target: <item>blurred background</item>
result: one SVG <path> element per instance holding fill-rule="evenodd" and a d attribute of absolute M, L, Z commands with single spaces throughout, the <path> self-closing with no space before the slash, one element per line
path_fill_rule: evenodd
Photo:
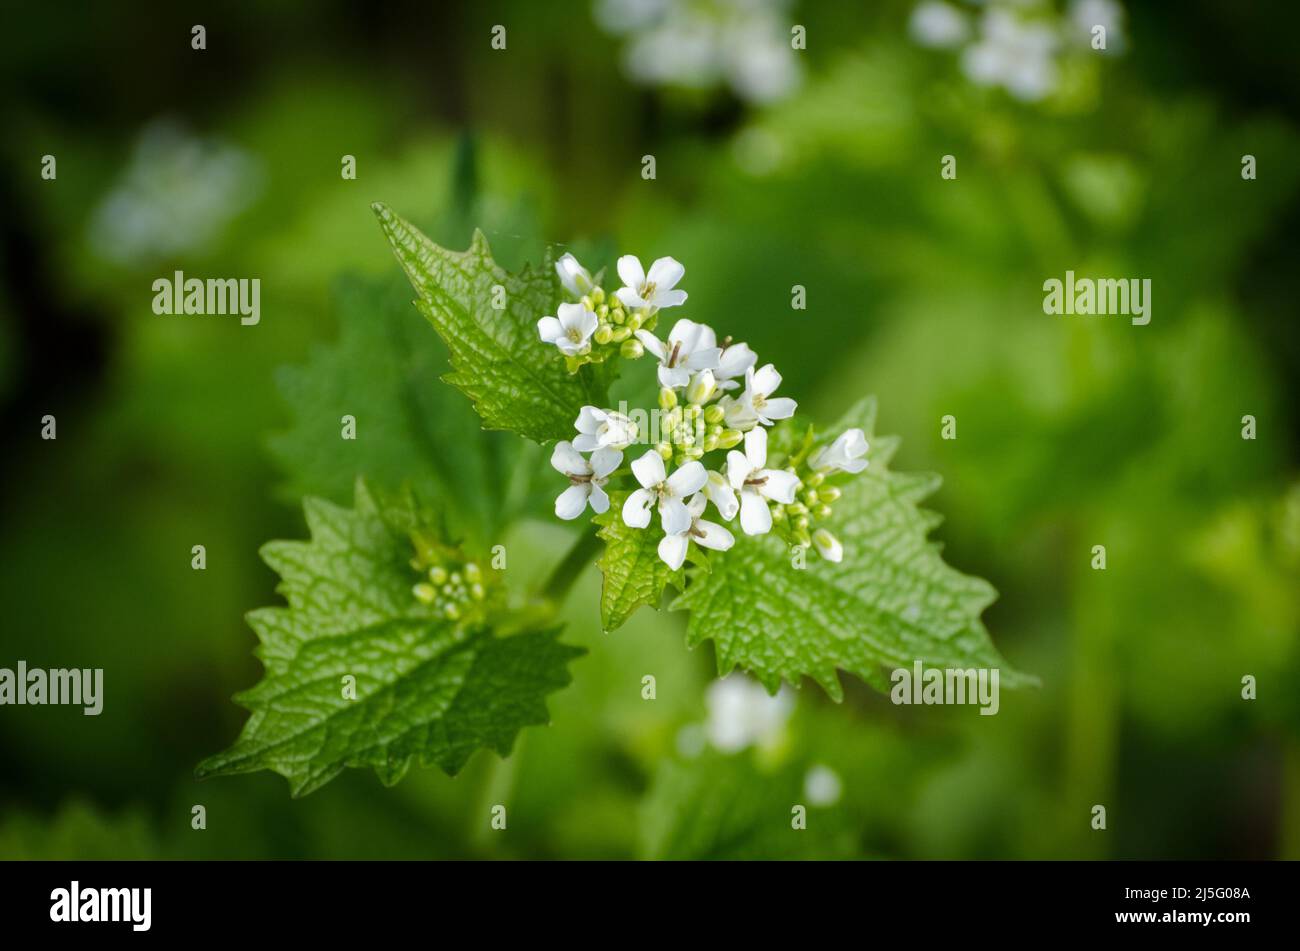
<path fill-rule="evenodd" d="M 0 190 L 1 666 L 104 667 L 105 712 L 94 718 L 74 707 L 0 708 L 0 857 L 1300 858 L 1300 475 L 1296 422 L 1300 372 L 1294 281 L 1300 250 L 1300 93 L 1293 8 L 1283 3 L 921 2 L 845 3 L 697 0 L 348 4 L 26 4 L 0 33 Z M 346 500 L 358 464 L 379 480 L 422 479 L 438 464 L 395 423 L 358 460 L 329 455 L 342 405 L 396 421 L 408 390 L 430 422 L 509 460 L 518 448 L 478 431 L 462 397 L 438 381 L 441 346 L 417 313 L 368 205 L 383 200 L 441 242 L 463 248 L 477 225 L 508 267 L 568 248 L 594 269 L 624 252 L 683 261 L 692 317 L 729 329 L 775 359 L 805 411 L 830 420 L 866 391 L 879 395 L 881 431 L 903 437 L 895 468 L 941 472 L 939 539 L 954 566 L 990 579 L 1002 596 L 983 618 L 1008 662 L 1041 678 L 1042 688 L 1003 694 L 1000 713 L 893 705 L 850 678 L 842 706 L 811 685 L 770 699 L 738 676 L 716 685 L 712 649 L 684 650 L 682 617 L 643 611 L 612 636 L 598 630 L 596 570 L 585 573 L 565 605 L 569 642 L 587 646 L 546 727 L 526 729 L 508 761 L 480 752 L 458 778 L 418 769 L 392 790 L 355 770 L 301 801 L 273 774 L 195 782 L 194 764 L 233 741 L 246 714 L 229 697 L 261 676 L 243 612 L 276 601 L 274 576 L 255 555 L 266 539 L 302 537 L 301 494 Z M 1041 283 L 1065 273 L 1152 279 L 1152 323 L 1045 317 Z M 154 316 L 151 283 L 178 268 L 191 277 L 260 277 L 262 322 Z M 542 575 L 570 541 L 546 510 L 555 486 L 543 478 L 539 503 L 482 522 Z M 488 830 L 488 804 L 508 803 L 509 832 Z M 809 805 L 808 830 L 790 831 L 790 803 Z M 1092 545 L 1107 545 L 1108 570 L 1090 569 Z M 1107 806 L 1107 831 L 1090 829 L 1092 805 Z M 57 416 L 57 441 L 39 438 L 43 415 Z M 207 570 L 190 569 L 192 545 L 207 546 Z M 807 288 L 807 310 L 790 309 L 792 285 Z M 207 807 L 207 830 L 190 829 L 193 805 Z M 643 675 L 657 676 L 657 700 L 641 699 Z M 956 417 L 958 439 L 940 439 L 942 416 Z M 1092 26 L 1107 26 L 1107 50 L 1091 48 Z M 942 156 L 957 158 L 957 179 L 940 179 Z M 1258 680 L 1258 700 L 1241 699 L 1244 675 Z M 57 179 L 41 178 L 42 156 L 56 156 Z M 1243 415 L 1256 417 L 1257 439 L 1241 439 Z M 342 156 L 356 157 L 356 180 L 341 178 Z M 193 25 L 206 27 L 206 50 L 191 48 Z"/>

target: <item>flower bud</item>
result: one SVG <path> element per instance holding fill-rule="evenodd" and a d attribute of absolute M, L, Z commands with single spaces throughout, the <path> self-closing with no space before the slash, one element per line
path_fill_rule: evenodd
<path fill-rule="evenodd" d="M 454 604 L 447 604 L 444 609 L 444 615 L 450 620 L 459 620 L 461 613 L 459 607 Z"/>
<path fill-rule="evenodd" d="M 821 557 L 830 562 L 841 562 L 843 555 L 843 548 L 841 542 L 830 532 L 823 528 L 819 528 L 812 535 L 812 541 Z"/>
<path fill-rule="evenodd" d="M 412 592 L 416 599 L 425 604 L 430 604 L 436 599 L 436 593 L 433 587 L 427 583 L 422 582 L 413 586 Z"/>
<path fill-rule="evenodd" d="M 706 402 L 713 396 L 717 389 L 716 381 L 712 370 L 705 369 L 697 372 L 691 380 L 687 388 L 686 394 L 688 402 L 698 406 Z"/>
<path fill-rule="evenodd" d="M 829 503 L 836 501 L 841 497 L 841 490 L 837 487 L 829 486 L 820 490 L 818 494 L 821 501 Z"/>
<path fill-rule="evenodd" d="M 658 401 L 658 405 L 665 411 L 669 411 L 673 409 L 677 406 L 677 398 L 675 390 L 669 387 L 662 387 L 659 392 Z"/>
<path fill-rule="evenodd" d="M 626 326 L 620 326 L 613 331 L 612 338 L 614 342 L 621 343 L 626 340 L 631 336 L 631 330 Z"/>
<path fill-rule="evenodd" d="M 594 311 L 595 305 L 592 299 L 589 295 L 584 295 L 579 301 L 583 308 L 589 311 Z"/>
<path fill-rule="evenodd" d="M 621 325 L 625 323 L 626 319 L 626 313 L 621 306 L 615 305 L 610 312 L 610 320 L 617 325 Z"/>
<path fill-rule="evenodd" d="M 723 431 L 719 438 L 718 444 L 719 448 L 730 449 L 740 444 L 744 438 L 744 434 L 738 430 L 734 429 L 728 429 Z"/>
<path fill-rule="evenodd" d="M 633 338 L 624 340 L 620 347 L 620 355 L 625 358 L 630 359 L 636 359 L 642 356 L 644 352 L 644 348 L 640 341 Z"/>
<path fill-rule="evenodd" d="M 668 461 L 672 459 L 674 451 L 672 445 L 667 442 L 661 442 L 656 446 L 656 450 L 665 461 Z"/>
<path fill-rule="evenodd" d="M 830 506 L 825 504 L 817 505 L 813 510 L 813 514 L 819 519 L 826 519 L 832 514 L 832 510 Z"/>
<path fill-rule="evenodd" d="M 638 312 L 627 319 L 627 326 L 633 331 L 643 328 L 643 319 Z"/>
<path fill-rule="evenodd" d="M 698 460 L 704 455 L 705 451 L 702 447 L 696 446 L 690 446 L 684 450 L 684 456 L 690 460 Z"/>
<path fill-rule="evenodd" d="M 603 346 L 609 344 L 613 338 L 613 328 L 608 324 L 600 324 L 594 334 L 593 338 L 597 344 Z"/>
<path fill-rule="evenodd" d="M 819 492 L 814 488 L 809 488 L 802 494 L 802 501 L 809 506 L 813 506 L 817 504 L 819 500 Z"/>
<path fill-rule="evenodd" d="M 481 583 L 473 583 L 470 588 L 470 594 L 473 599 L 481 602 L 485 596 L 485 590 Z"/>
<path fill-rule="evenodd" d="M 482 576 L 481 570 L 477 564 L 473 562 L 467 562 L 464 567 L 464 576 L 472 583 L 481 581 Z"/>
<path fill-rule="evenodd" d="M 436 585 L 443 585 L 448 579 L 448 573 L 442 566 L 434 566 L 429 569 L 428 575 L 431 582 Z"/>
<path fill-rule="evenodd" d="M 725 411 L 721 405 L 714 404 L 707 407 L 704 412 L 704 417 L 707 423 L 711 425 L 716 425 L 721 423 L 725 415 Z"/>
<path fill-rule="evenodd" d="M 815 488 L 821 486 L 825 480 L 825 475 L 821 472 L 815 472 L 805 480 L 805 484 Z"/>
<path fill-rule="evenodd" d="M 598 318 L 603 321 L 608 317 L 609 309 L 608 305 L 602 304 L 597 307 L 596 312 Z"/>
<path fill-rule="evenodd" d="M 591 299 L 597 304 L 603 304 L 606 296 L 604 290 L 600 287 L 595 287 L 590 295 Z"/>
<path fill-rule="evenodd" d="M 806 515 L 808 511 L 808 507 L 802 503 L 798 502 L 795 502 L 788 505 L 788 511 L 793 515 L 798 516 L 802 516 Z"/>
<path fill-rule="evenodd" d="M 718 435 L 713 433 L 706 435 L 706 436 L 703 442 L 703 447 L 706 452 L 715 450 L 718 446 Z"/>
<path fill-rule="evenodd" d="M 771 507 L 771 514 L 774 521 L 778 522 L 782 522 L 786 520 L 787 514 L 785 506 L 780 504 L 776 504 Z"/>

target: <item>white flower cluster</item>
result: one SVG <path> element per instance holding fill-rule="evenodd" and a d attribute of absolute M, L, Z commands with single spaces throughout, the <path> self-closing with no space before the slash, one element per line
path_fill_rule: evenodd
<path fill-rule="evenodd" d="M 1104 26 L 1106 38 L 1104 53 L 1118 53 L 1124 48 L 1123 7 L 1115 0 L 1073 0 L 1065 17 L 1058 17 L 1051 4 L 1036 0 L 990 0 L 978 16 L 944 0 L 924 0 L 913 9 L 908 29 L 916 43 L 932 48 L 961 49 L 961 69 L 977 85 L 1002 87 L 1015 98 L 1032 103 L 1051 95 L 1061 83 L 1058 56 L 1062 50 L 1090 50 L 1094 28 Z"/>
<path fill-rule="evenodd" d="M 677 320 L 664 340 L 654 334 L 660 310 L 685 304 L 687 294 L 677 288 L 685 268 L 672 257 L 659 258 L 646 270 L 634 255 L 619 257 L 616 270 L 624 285 L 609 298 L 570 253 L 555 264 L 562 285 L 578 302 L 560 304 L 555 315 L 538 320 L 540 340 L 555 345 L 575 372 L 584 362 L 602 362 L 615 352 L 630 359 L 648 354 L 657 362 L 661 430 L 665 438 L 630 462 L 630 473 L 638 487 L 627 495 L 620 514 L 626 526 L 648 529 L 656 511 L 664 536 L 657 547 L 661 559 L 675 571 L 685 562 L 691 544 L 722 552 L 734 546 L 735 536 L 724 525 L 703 518 L 710 503 L 724 523 L 737 518 L 746 535 L 763 535 L 773 530 L 774 517 L 786 524 L 787 534 L 804 547 L 815 546 L 822 557 L 834 562 L 842 559 L 842 546 L 824 527 L 810 532 L 810 518 L 826 518 L 840 490 L 823 484 L 829 474 L 859 472 L 867 466 L 865 434 L 853 428 L 808 458 L 789 459 L 783 468 L 768 467 L 768 426 L 793 416 L 798 406 L 792 398 L 774 396 L 782 378 L 771 363 L 756 369 L 757 356 L 747 344 L 718 339 L 714 329 L 686 318 Z M 625 414 L 585 405 L 575 422 L 575 438 L 557 443 L 550 462 L 572 484 L 556 499 L 555 514 L 564 520 L 578 518 L 589 505 L 596 514 L 608 511 L 610 502 L 605 487 L 622 465 L 624 451 L 642 438 L 638 425 Z M 700 460 L 714 450 L 727 451 L 715 470 L 707 469 Z"/>

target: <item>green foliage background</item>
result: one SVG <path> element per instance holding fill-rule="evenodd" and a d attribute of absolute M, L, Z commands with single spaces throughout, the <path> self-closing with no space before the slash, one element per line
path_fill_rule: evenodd
<path fill-rule="evenodd" d="M 105 713 L 94 719 L 73 708 L 0 708 L 0 857 L 1300 857 L 1300 480 L 1295 423 L 1300 363 L 1292 266 L 1300 249 L 1300 85 L 1287 69 L 1293 11 L 1203 2 L 1131 9 L 1127 56 L 1081 67 L 1063 101 L 1032 108 L 967 84 L 949 56 L 917 49 L 904 33 L 910 3 L 798 5 L 794 18 L 808 27 L 805 84 L 789 101 L 754 109 L 718 93 L 640 90 L 621 76 L 618 42 L 596 30 L 586 3 L 559 17 L 546 4 L 506 1 L 435 8 L 414 3 L 361 14 L 303 3 L 231 6 L 208 16 L 209 50 L 189 49 L 190 14 L 165 5 L 85 6 L 77 17 L 27 6 L 3 37 L 3 270 L 0 274 L 0 394 L 4 415 L 0 665 L 105 667 Z M 903 437 L 894 467 L 938 472 L 946 560 L 993 583 L 1001 597 L 982 617 L 1000 653 L 1043 685 L 1003 694 L 1001 713 L 894 707 L 849 676 L 842 706 L 806 685 L 780 744 L 760 752 L 683 754 L 677 738 L 704 719 L 712 649 L 683 650 L 683 615 L 641 611 L 611 636 L 600 633 L 598 573 L 589 568 L 562 607 L 566 642 L 587 648 L 568 687 L 550 696 L 551 726 L 526 728 L 507 761 L 480 751 L 455 778 L 419 768 L 390 790 L 359 770 L 298 801 L 273 774 L 195 781 L 193 764 L 232 741 L 246 714 L 229 699 L 260 676 L 244 611 L 275 602 L 273 575 L 255 555 L 268 538 L 305 538 L 298 495 L 348 501 L 355 474 L 326 435 L 341 412 L 357 412 L 380 478 L 410 473 L 433 492 L 454 491 L 463 532 L 507 544 L 513 572 L 545 578 L 572 542 L 573 529 L 544 516 L 554 490 L 539 456 L 506 434 L 481 432 L 463 396 L 439 381 L 447 356 L 416 310 L 369 207 L 383 200 L 445 245 L 464 248 L 477 225 L 507 268 L 568 248 L 597 267 L 624 251 L 684 261 L 691 313 L 773 355 L 803 410 L 834 420 L 867 391 L 878 395 L 880 430 Z M 245 151 L 259 169 L 246 206 L 198 249 L 114 264 L 87 239 L 94 212 L 122 176 L 140 131 L 161 116 Z M 1152 278 L 1151 326 L 1044 317 L 1040 284 L 1066 270 Z M 262 278 L 262 324 L 152 315 L 150 282 L 180 267 L 189 275 Z M 812 810 L 806 834 L 789 831 L 789 807 L 813 763 L 834 768 L 845 790 L 837 806 Z M 489 831 L 488 808 L 508 804 L 509 832 Z M 508 52 L 488 48 L 491 24 L 509 24 Z M 1108 832 L 1088 829 L 1091 804 L 1108 805 Z M 58 156 L 58 182 L 38 178 L 43 153 Z M 37 438 L 44 413 L 58 416 L 58 441 Z M 1241 181 L 1241 154 L 1258 156 L 1259 180 Z M 958 180 L 939 180 L 941 155 L 958 156 Z M 357 155 L 358 181 L 339 179 L 341 155 Z M 1107 545 L 1108 570 L 1089 570 L 1091 545 Z M 808 287 L 808 310 L 789 310 L 794 283 Z M 1240 677 L 1258 678 L 1259 700 L 1240 700 Z M 208 831 L 190 830 L 192 805 L 207 806 Z M 207 546 L 208 570 L 190 570 L 190 547 Z M 640 180 L 644 153 L 656 154 L 658 180 Z M 1259 420 L 1255 442 L 1238 437 L 1245 413 Z M 958 439 L 939 439 L 944 414 L 958 418 Z M 657 676 L 657 700 L 641 700 L 643 675 Z"/>

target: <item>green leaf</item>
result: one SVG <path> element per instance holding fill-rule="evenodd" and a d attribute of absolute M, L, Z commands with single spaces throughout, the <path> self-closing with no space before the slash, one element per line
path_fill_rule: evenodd
<path fill-rule="evenodd" d="M 540 270 L 529 267 L 512 276 L 493 261 L 485 236 L 476 229 L 467 252 L 454 252 L 439 246 L 381 203 L 373 206 L 396 256 L 420 298 L 417 305 L 450 349 L 452 371 L 442 378 L 470 397 L 486 428 L 508 430 L 543 444 L 572 436 L 577 415 L 583 405 L 606 405 L 608 368 L 598 377 L 589 365 L 571 375 L 559 350 L 540 341 L 536 322 L 545 315 L 554 314 L 559 299 L 559 284 L 548 259 Z M 493 308 L 495 287 L 504 288 L 504 308 Z"/>
<path fill-rule="evenodd" d="M 532 477 L 541 461 L 540 450 L 503 433 L 485 433 L 475 412 L 461 397 L 436 379 L 448 366 L 445 346 L 411 310 L 407 284 L 395 276 L 382 284 L 353 278 L 340 281 L 336 294 L 340 336 L 334 344 L 315 348 L 305 366 L 281 368 L 276 380 L 292 414 L 292 427 L 270 439 L 271 453 L 287 477 L 284 493 L 294 498 L 313 495 L 344 503 L 350 500 L 357 476 L 363 476 L 373 485 L 394 489 L 408 482 L 420 497 L 455 501 L 447 513 L 453 531 L 492 541 L 516 513 L 537 503 Z M 356 419 L 356 439 L 341 439 L 341 419 L 346 414 Z"/>
<path fill-rule="evenodd" d="M 670 607 L 690 611 L 687 640 L 691 648 L 710 638 L 715 644 L 720 676 L 738 666 L 749 671 L 774 693 L 783 679 L 797 686 L 802 676 L 814 678 L 837 702 L 843 696 L 837 670 L 849 671 L 881 690 L 887 689 L 887 670 L 911 666 L 917 660 L 935 667 L 998 667 L 1003 687 L 1033 682 L 1032 678 L 1009 669 L 993 646 L 979 616 L 997 595 L 986 581 L 960 573 L 943 562 L 939 546 L 926 537 L 941 519 L 917 504 L 938 487 L 938 476 L 888 472 L 887 463 L 897 447 L 897 438 L 874 436 L 875 400 L 868 397 L 826 433 L 825 443 L 854 425 L 863 429 L 870 444 L 868 469 L 845 482 L 828 525 L 844 544 L 844 559 L 836 565 L 809 553 L 805 568 L 795 568 L 791 551 L 775 533 L 755 538 L 738 533 L 734 548 L 711 559 L 711 571 L 692 571 L 685 591 Z M 774 434 L 773 444 L 791 442 Z"/>
<path fill-rule="evenodd" d="M 398 781 L 414 761 L 455 775 L 478 747 L 487 747 L 506 757 L 521 727 L 549 722 L 544 697 L 570 682 L 566 663 L 584 650 L 557 643 L 558 628 L 525 630 L 502 637 L 491 626 L 499 620 L 496 597 L 460 598 L 461 619 L 449 620 L 441 604 L 422 604 L 411 591 L 419 576 L 411 564 L 417 537 L 453 569 L 468 557 L 433 540 L 410 494 L 380 499 L 359 481 L 354 510 L 311 498 L 303 504 L 312 537 L 310 542 L 272 542 L 263 547 L 263 558 L 283 578 L 279 588 L 289 606 L 256 610 L 247 615 L 262 644 L 257 652 L 265 667 L 264 679 L 235 699 L 253 712 L 234 746 L 199 765 L 200 777 L 270 769 L 288 778 L 295 797 L 317 789 L 347 767 L 373 767 L 386 785 Z M 345 677 L 355 677 L 355 700 L 345 696 Z M 496 590 L 490 571 L 485 571 L 483 585 Z"/>
<path fill-rule="evenodd" d="M 631 528 L 624 523 L 621 514 L 627 493 L 612 492 L 610 496 L 610 507 L 605 513 L 596 516 L 592 519 L 600 527 L 597 536 L 606 542 L 605 550 L 597 562 L 603 577 L 601 597 L 602 628 L 607 634 L 622 626 L 639 606 L 648 605 L 657 609 L 667 583 L 671 580 L 681 586 L 683 571 L 673 572 L 659 556 L 657 547 L 662 535 L 655 524 L 645 529 Z"/>

